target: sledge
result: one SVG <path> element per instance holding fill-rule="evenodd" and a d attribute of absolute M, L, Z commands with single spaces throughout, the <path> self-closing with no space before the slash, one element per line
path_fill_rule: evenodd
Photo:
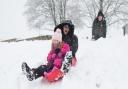
<path fill-rule="evenodd" d="M 50 82 L 58 81 L 59 80 L 63 78 L 65 74 L 64 72 L 63 72 L 59 69 L 55 67 L 54 67 L 51 72 L 47 73 L 45 71 L 45 78 Z"/>
<path fill-rule="evenodd" d="M 57 80 L 63 79 L 64 76 L 67 72 L 68 74 L 68 72 L 72 66 L 75 66 L 77 61 L 75 57 L 73 59 L 72 56 L 72 52 L 70 51 L 71 52 L 67 52 L 65 56 L 64 61 L 63 61 L 61 69 L 56 68 L 58 67 L 53 67 L 53 69 L 49 72 L 44 72 L 44 75 L 42 75 L 44 78 L 50 82 L 59 81 Z M 32 69 L 28 66 L 26 62 L 23 62 L 22 65 L 22 69 L 23 73 L 27 76 L 28 80 L 31 81 L 35 79 Z"/>

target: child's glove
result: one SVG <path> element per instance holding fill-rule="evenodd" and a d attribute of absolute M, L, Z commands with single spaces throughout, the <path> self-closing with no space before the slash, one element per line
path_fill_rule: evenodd
<path fill-rule="evenodd" d="M 54 61 L 54 66 L 55 66 L 59 69 L 60 69 L 62 64 L 62 60 L 59 58 Z"/>
<path fill-rule="evenodd" d="M 55 49 L 55 53 L 58 54 L 60 52 L 60 48 L 56 48 L 58 49 Z"/>
<path fill-rule="evenodd" d="M 59 51 L 58 55 L 61 59 L 62 56 L 62 53 L 60 52 Z"/>

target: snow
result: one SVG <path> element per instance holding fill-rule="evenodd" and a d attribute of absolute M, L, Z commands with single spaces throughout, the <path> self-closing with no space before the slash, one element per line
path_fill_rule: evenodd
<path fill-rule="evenodd" d="M 30 67 L 37 67 L 42 64 L 46 64 L 46 58 L 51 46 L 51 41 L 25 41 L 13 43 L 0 43 L 0 72 L 0 84 L 1 84 L 0 88 L 3 89 L 52 89 L 50 88 L 59 89 L 70 89 L 68 88 L 77 89 L 124 89 L 128 89 L 127 83 L 128 81 L 128 64 L 128 54 L 127 56 L 128 50 L 128 37 L 118 36 L 120 37 L 109 37 L 105 39 L 102 38 L 96 41 L 91 41 L 90 39 L 86 39 L 86 36 L 82 38 L 81 34 L 85 35 L 84 34 L 81 30 L 81 33 L 77 34 L 79 39 L 79 49 L 77 53 L 77 58 L 78 62 L 76 66 L 72 68 L 68 74 L 60 81 L 54 83 L 50 83 L 45 80 L 46 79 L 40 78 L 31 82 L 27 80 L 26 76 L 23 75 L 21 70 L 21 66 L 22 62 L 26 61 Z"/>
<path fill-rule="evenodd" d="M 26 0 L 0 0 L 0 25 L 1 23 L 0 28 L 0 40 L 4 40 L 14 38 L 23 38 L 21 39 L 28 38 L 34 36 L 35 36 L 39 35 L 39 31 L 34 29 L 31 29 L 28 27 L 27 18 L 26 18 L 24 13 L 26 9 L 25 4 L 28 1 Z M 47 33 L 47 35 L 51 34 L 51 31 L 50 31 L 46 31 L 47 29 L 49 29 L 49 28 L 50 27 L 46 25 L 41 32 L 41 34 L 46 35 Z M 44 29 L 45 31 L 46 32 L 43 32 Z M 51 29 L 49 30 L 52 30 L 54 29 Z"/>
<path fill-rule="evenodd" d="M 60 81 L 51 83 L 47 82 L 45 79 L 41 78 L 31 82 L 27 80 L 26 76 L 24 76 L 21 70 L 21 65 L 23 61 L 27 62 L 30 67 L 34 68 L 46 63 L 46 58 L 51 46 L 51 41 L 25 41 L 8 43 L 4 43 L 0 42 L 0 89 L 128 89 L 128 54 L 127 56 L 128 50 L 128 36 L 123 37 L 123 33 L 121 25 L 116 26 L 112 27 L 114 28 L 108 30 L 106 39 L 100 38 L 99 40 L 95 41 L 90 40 L 91 38 L 91 29 L 87 28 L 81 28 L 74 30 L 77 35 L 79 39 L 79 49 L 76 55 L 77 57 L 78 62 L 76 66 L 72 68 L 71 69 L 69 73 Z M 26 1 L 27 0 L 1 0 L 0 7 L 0 20 L 0 30 L 0 40 L 16 37 L 17 38 L 26 38 L 36 36 L 38 35 L 36 31 L 34 32 L 33 30 L 29 31 L 27 26 L 26 21 L 23 15 L 24 9 L 24 5 Z M 51 31 L 46 31 L 47 29 L 49 30 L 53 30 L 48 26 L 44 26 L 43 31 L 41 31 L 41 34 L 53 34 L 53 32 Z"/>

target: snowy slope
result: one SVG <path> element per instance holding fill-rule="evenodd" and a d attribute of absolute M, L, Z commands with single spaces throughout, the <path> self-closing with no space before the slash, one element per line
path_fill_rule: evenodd
<path fill-rule="evenodd" d="M 22 74 L 21 68 L 21 64 L 24 60 L 25 61 L 32 67 L 36 67 L 46 62 L 46 57 L 48 52 L 50 48 L 51 41 L 28 41 L 30 42 L 25 41 L 16 43 L 0 43 L 0 72 L 0 89 L 128 89 L 128 84 L 127 86 L 128 78 L 128 54 L 127 56 L 128 50 L 128 37 L 122 37 L 114 38 L 116 37 L 111 38 L 103 39 L 102 38 L 97 41 L 92 41 L 88 39 L 86 39 L 86 37 L 79 36 L 79 49 L 77 53 L 77 55 L 78 63 L 76 67 L 71 69 L 71 71 L 65 76 L 63 80 L 55 83 L 49 83 L 42 78 L 36 80 L 31 82 L 27 81 L 26 77 Z"/>
<path fill-rule="evenodd" d="M 90 40 L 91 34 L 91 29 L 86 28 L 78 30 L 76 29 L 79 40 L 79 49 L 77 53 L 77 56 L 78 62 L 77 66 L 71 69 L 69 73 L 65 76 L 63 80 L 58 82 L 53 83 L 49 83 L 42 78 L 36 80 L 31 82 L 30 83 L 22 73 L 21 68 L 22 61 L 26 61 L 30 66 L 31 67 L 37 67 L 41 64 L 46 63 L 46 58 L 50 48 L 51 42 L 52 41 L 30 41 L 28 42 L 26 41 L 14 43 L 0 43 L 0 89 L 128 89 L 128 54 L 127 56 L 128 50 L 128 37 L 123 37 L 119 35 L 122 35 L 121 25 L 119 25 L 114 27 L 113 26 L 113 30 L 109 30 L 107 34 L 107 38 L 106 39 L 102 39 L 102 38 L 97 41 L 92 41 Z M 17 37 L 24 38 L 33 36 L 38 35 L 38 32 L 34 32 L 33 30 L 29 31 L 26 22 L 25 18 L 23 15 L 23 13 L 25 9 L 24 5 L 26 1 L 27 0 L 1 0 L 0 7 L 0 20 L 0 30 L 0 40 L 2 39 Z M 47 31 L 43 31 L 42 34 L 51 34 L 50 31 L 46 32 Z M 45 30 L 49 29 L 49 26 L 45 26 L 44 29 Z M 89 39 L 86 38 L 88 37 Z"/>

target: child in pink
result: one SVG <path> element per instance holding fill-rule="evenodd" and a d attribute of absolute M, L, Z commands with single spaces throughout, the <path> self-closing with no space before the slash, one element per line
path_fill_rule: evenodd
<path fill-rule="evenodd" d="M 63 60 L 64 60 L 65 55 L 69 50 L 70 52 L 70 48 L 69 45 L 63 42 L 62 41 L 62 36 L 60 28 L 59 30 L 58 28 L 52 37 L 52 43 L 50 52 L 48 54 L 47 59 L 47 63 L 46 65 L 42 65 L 37 68 L 33 68 L 32 70 L 33 74 L 29 76 L 27 76 L 28 80 L 29 78 L 31 82 L 33 79 L 36 79 L 42 76 L 46 77 L 45 76 L 45 75 L 52 71 L 55 67 L 56 68 L 60 69 L 62 65 Z M 26 65 L 28 66 L 27 63 Z"/>

